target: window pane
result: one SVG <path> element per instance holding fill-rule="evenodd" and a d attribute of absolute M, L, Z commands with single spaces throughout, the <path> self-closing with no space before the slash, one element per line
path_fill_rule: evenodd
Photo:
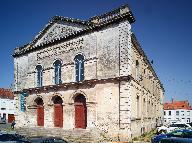
<path fill-rule="evenodd" d="M 76 77 L 76 81 L 83 81 L 84 79 L 84 57 L 81 55 L 77 55 L 75 58 L 75 63 Z"/>
<path fill-rule="evenodd" d="M 55 84 L 60 84 L 61 82 L 61 61 L 58 60 L 54 62 L 54 63 L 55 72 L 54 70 L 55 74 L 54 80 Z"/>
<path fill-rule="evenodd" d="M 172 135 L 175 137 L 180 137 L 182 134 L 182 132 L 180 131 L 176 132 L 175 131 Z"/>
<path fill-rule="evenodd" d="M 37 85 L 38 87 L 42 86 L 42 67 L 43 66 L 39 65 L 36 67 L 37 73 Z"/>

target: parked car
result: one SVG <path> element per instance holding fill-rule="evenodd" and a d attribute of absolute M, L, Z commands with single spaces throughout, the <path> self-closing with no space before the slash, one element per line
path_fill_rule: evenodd
<path fill-rule="evenodd" d="M 192 138 L 166 138 L 164 139 L 163 139 L 159 142 L 162 143 L 192 143 Z"/>
<path fill-rule="evenodd" d="M 189 124 L 183 123 L 174 123 L 176 124 L 166 125 L 162 126 L 157 128 L 157 133 L 160 134 L 165 133 L 163 134 L 171 132 L 177 129 L 192 129 L 192 128 Z"/>
<path fill-rule="evenodd" d="M 152 143 L 159 143 L 162 139 L 169 138 L 190 138 L 191 140 L 192 136 L 192 130 L 184 129 L 179 129 L 181 130 L 176 130 L 172 132 L 166 134 L 162 134 L 154 136 L 151 140 Z"/>
<path fill-rule="evenodd" d="M 186 123 L 192 127 L 192 122 L 190 123 Z"/>
<path fill-rule="evenodd" d="M 5 142 L 9 143 L 13 142 L 16 143 L 14 142 L 27 143 L 31 143 L 23 136 L 17 134 L 11 133 L 9 133 L 1 132 L 0 135 L 0 142 Z"/>

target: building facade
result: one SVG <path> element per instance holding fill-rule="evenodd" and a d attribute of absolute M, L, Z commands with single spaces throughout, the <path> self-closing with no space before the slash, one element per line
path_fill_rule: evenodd
<path fill-rule="evenodd" d="M 192 121 L 192 108 L 189 103 L 188 101 L 173 101 L 169 103 L 164 103 L 164 123 L 176 123 L 176 122 L 191 123 Z"/>
<path fill-rule="evenodd" d="M 14 95 L 12 91 L 8 89 L 0 88 L 0 120 L 4 120 L 8 123 L 11 123 L 14 119 L 15 110 L 15 106 Z"/>
<path fill-rule="evenodd" d="M 93 17 L 86 21 L 58 16 L 54 17 L 36 37 L 34 40 L 20 48 L 16 48 L 13 55 L 14 59 L 15 89 L 16 108 L 17 112 L 16 117 L 16 128 L 26 132 L 28 127 L 38 135 L 44 134 L 60 136 L 70 140 L 69 134 L 79 137 L 84 136 L 88 136 L 89 140 L 126 141 L 145 132 L 149 131 L 157 125 L 163 118 L 163 107 L 162 103 L 164 90 L 160 81 L 136 38 L 131 30 L 131 25 L 135 20 L 133 15 L 128 6 L 126 5 L 119 8 L 101 15 Z"/>

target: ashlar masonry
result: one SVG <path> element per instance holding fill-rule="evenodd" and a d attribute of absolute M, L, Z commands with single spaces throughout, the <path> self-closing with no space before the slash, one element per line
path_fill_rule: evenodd
<path fill-rule="evenodd" d="M 87 140 L 95 142 L 116 141 L 127 141 L 134 137 L 149 131 L 162 121 L 163 117 L 163 107 L 162 102 L 164 90 L 162 85 L 152 66 L 137 40 L 131 29 L 131 25 L 136 21 L 130 9 L 126 4 L 116 9 L 101 15 L 93 17 L 86 21 L 58 16 L 53 17 L 40 33 L 30 42 L 22 47 L 16 48 L 13 55 L 14 59 L 14 65 L 15 87 L 14 91 L 16 103 L 16 128 L 19 133 L 42 136 L 46 135 L 57 136 L 73 141 L 85 142 Z"/>

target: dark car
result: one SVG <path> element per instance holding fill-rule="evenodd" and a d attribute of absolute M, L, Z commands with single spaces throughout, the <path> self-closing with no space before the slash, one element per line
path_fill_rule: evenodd
<path fill-rule="evenodd" d="M 31 143 L 66 143 L 68 142 L 60 138 L 56 137 L 35 137 L 30 139 L 29 139 Z"/>
<path fill-rule="evenodd" d="M 192 138 L 166 138 L 164 139 L 163 139 L 159 142 L 162 143 L 192 143 Z"/>
<path fill-rule="evenodd" d="M 9 142 L 9 143 L 14 142 L 27 143 L 31 143 L 26 139 L 24 138 L 26 137 L 17 134 L 7 133 L 0 133 L 0 142 Z"/>
<path fill-rule="evenodd" d="M 192 122 L 190 123 L 186 123 L 192 127 Z"/>
<path fill-rule="evenodd" d="M 192 138 L 192 130 L 182 129 L 184 130 L 176 130 L 170 133 L 166 134 L 161 134 L 153 137 L 151 140 L 152 143 L 159 143 L 162 139 L 169 138 L 177 138 L 175 137 L 180 138 Z"/>

